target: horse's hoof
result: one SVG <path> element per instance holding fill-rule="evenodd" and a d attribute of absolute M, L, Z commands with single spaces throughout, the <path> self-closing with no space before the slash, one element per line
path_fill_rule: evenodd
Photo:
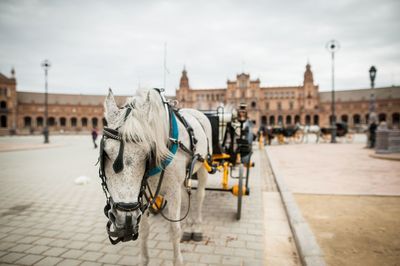
<path fill-rule="evenodd" d="M 192 240 L 198 242 L 203 240 L 203 236 L 202 233 L 192 233 Z"/>
<path fill-rule="evenodd" d="M 184 232 L 181 238 L 181 241 L 190 241 L 192 238 L 192 233 L 186 232 Z"/>

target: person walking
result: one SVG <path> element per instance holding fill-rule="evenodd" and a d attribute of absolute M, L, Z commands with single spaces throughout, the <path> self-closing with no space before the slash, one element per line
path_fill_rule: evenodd
<path fill-rule="evenodd" d="M 97 147 L 97 145 L 96 141 L 98 136 L 97 129 L 95 128 L 93 128 L 91 133 L 94 146 L 95 150 Z"/>

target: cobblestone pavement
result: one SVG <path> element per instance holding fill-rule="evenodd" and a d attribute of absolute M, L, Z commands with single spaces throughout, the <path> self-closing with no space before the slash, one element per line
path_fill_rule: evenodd
<path fill-rule="evenodd" d="M 40 149 L 4 152 L 0 153 L 0 166 L 2 170 L 0 177 L 0 264 L 27 265 L 137 265 L 139 260 L 139 249 L 138 242 L 129 242 L 113 246 L 109 243 L 105 229 L 106 219 L 102 213 L 105 200 L 97 175 L 96 159 L 98 151 L 93 149 L 90 136 L 52 136 L 50 140 L 55 144 L 60 145 L 49 149 Z M 244 198 L 242 218 L 239 222 L 235 218 L 237 199 L 231 193 L 207 192 L 203 212 L 205 239 L 201 242 L 182 243 L 183 255 L 186 265 L 298 265 L 298 258 L 284 211 L 272 177 L 268 175 L 264 177 L 269 168 L 262 152 L 256 151 L 254 155 L 256 166 L 252 171 L 250 179 L 251 195 Z M 151 221 L 150 248 L 151 265 L 172 265 L 172 246 L 169 241 L 168 223 L 159 216 L 154 216 Z M 91 183 L 84 185 L 76 185 L 73 180 L 82 175 L 90 177 Z M 220 176 L 210 176 L 210 186 L 219 187 Z M 39 143 L 43 140 L 38 137 L 31 139 Z M 3 144 L 8 139 L 2 139 Z"/>

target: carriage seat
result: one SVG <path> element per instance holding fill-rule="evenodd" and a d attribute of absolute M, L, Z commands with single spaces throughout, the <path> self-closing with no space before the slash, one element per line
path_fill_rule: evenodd
<path fill-rule="evenodd" d="M 220 143 L 219 142 L 219 131 L 220 133 L 219 126 L 219 116 L 215 114 L 206 114 L 210 122 L 212 130 L 212 142 L 213 154 L 222 154 L 223 152 L 223 150 Z"/>

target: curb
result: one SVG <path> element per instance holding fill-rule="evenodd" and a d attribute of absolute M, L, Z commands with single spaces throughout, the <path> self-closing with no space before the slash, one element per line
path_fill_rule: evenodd
<path fill-rule="evenodd" d="M 377 154 L 373 153 L 368 155 L 373 158 L 387 160 L 396 161 L 400 161 L 400 153 L 396 153 L 382 154 Z"/>
<path fill-rule="evenodd" d="M 302 264 L 306 266 L 324 266 L 326 265 L 323 254 L 316 240 L 314 235 L 305 219 L 304 219 L 298 206 L 291 192 L 287 187 L 282 176 L 277 169 L 275 159 L 269 154 L 268 149 L 265 149 L 266 154 L 271 166 L 272 172 L 274 175 L 278 188 L 289 222 L 290 227 L 292 231 Z"/>

